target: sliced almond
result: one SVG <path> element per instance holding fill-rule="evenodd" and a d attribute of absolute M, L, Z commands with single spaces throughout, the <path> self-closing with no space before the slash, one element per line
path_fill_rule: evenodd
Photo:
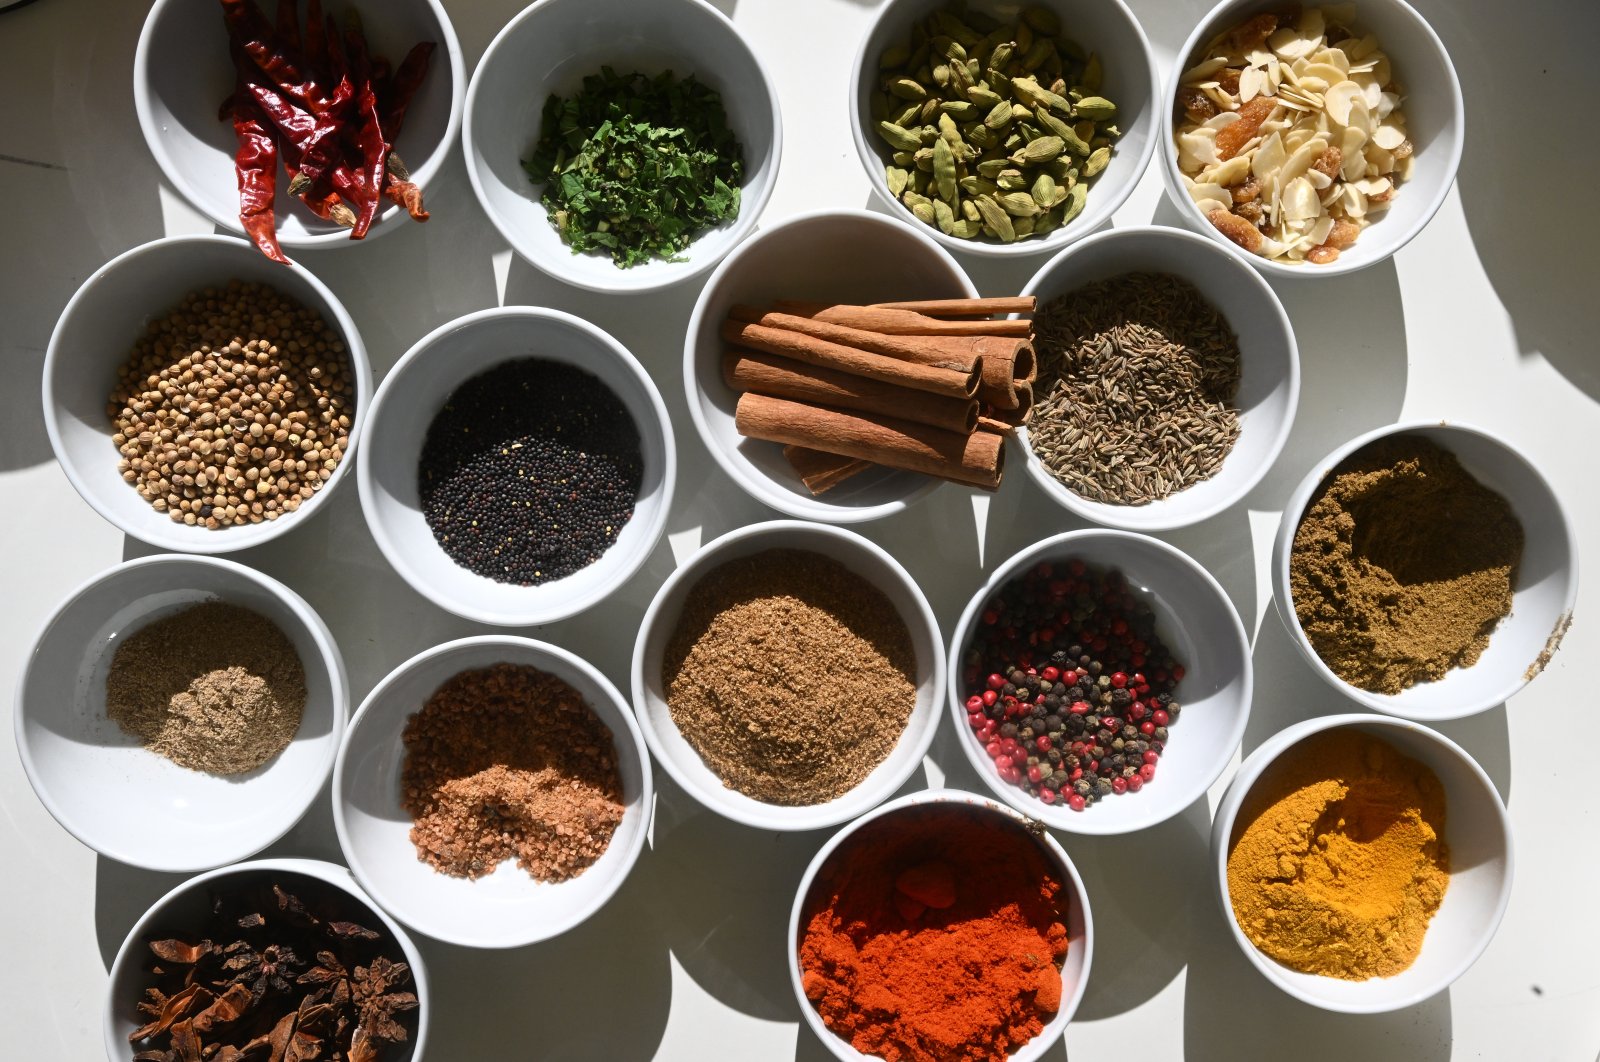
<path fill-rule="evenodd" d="M 1362 98 L 1363 107 L 1365 103 L 1361 86 L 1354 81 L 1346 80 L 1332 86 L 1324 95 L 1324 107 L 1331 118 L 1342 127 L 1351 125 L 1351 112 L 1356 99 Z"/>

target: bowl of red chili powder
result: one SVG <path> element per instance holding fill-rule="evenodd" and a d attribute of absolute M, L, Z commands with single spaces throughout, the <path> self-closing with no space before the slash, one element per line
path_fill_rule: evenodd
<path fill-rule="evenodd" d="M 1082 881 L 1064 849 L 1036 823 L 992 800 L 956 790 L 931 790 L 892 801 L 841 830 L 816 855 L 801 882 L 790 919 L 791 980 L 807 1022 L 832 1054 L 847 1062 L 875 1057 L 912 1062 L 1036 1060 L 1058 1042 L 1083 996 L 1093 954 L 1093 924 Z"/>

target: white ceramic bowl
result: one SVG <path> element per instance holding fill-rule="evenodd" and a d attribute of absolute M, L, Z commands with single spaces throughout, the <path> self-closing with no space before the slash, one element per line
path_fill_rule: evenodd
<path fill-rule="evenodd" d="M 1027 816 L 1067 832 L 1096 835 L 1129 833 L 1165 821 L 1202 797 L 1227 766 L 1240 743 L 1250 712 L 1253 680 L 1250 646 L 1240 619 L 1225 591 L 1203 567 L 1172 545 L 1137 533 L 1090 529 L 1063 533 L 1033 544 L 1000 565 L 966 607 L 950 642 L 948 708 L 961 748 L 982 780 L 999 798 Z M 963 661 L 973 628 L 984 608 L 1003 586 L 1039 563 L 1073 560 L 1123 572 L 1130 586 L 1142 592 L 1155 614 L 1157 632 L 1186 672 L 1174 694 L 1183 711 L 1172 732 L 1155 777 L 1140 792 L 1109 796 L 1076 813 L 1064 804 L 1048 805 L 1001 779 L 971 730 L 964 704 Z"/>
<path fill-rule="evenodd" d="M 676 448 L 666 408 L 649 375 L 625 347 L 600 328 L 562 311 L 529 307 L 506 307 L 475 312 L 447 323 L 418 341 L 392 368 L 376 394 L 358 465 L 362 507 L 369 527 L 386 559 L 415 590 L 445 609 L 479 622 L 513 626 L 538 625 L 565 618 L 592 606 L 633 575 L 653 551 L 665 525 L 676 478 Z M 435 415 L 458 385 L 500 364 L 525 356 L 574 366 L 597 377 L 626 407 L 639 432 L 644 474 L 633 516 L 601 559 L 565 578 L 527 587 L 493 581 L 456 564 L 437 543 L 420 508 L 417 469 L 426 433 Z"/>
<path fill-rule="evenodd" d="M 260 859 L 216 869 L 187 880 L 164 895 L 134 924 L 118 951 L 110 969 L 102 1018 L 107 1058 L 115 1062 L 131 1057 L 128 1035 L 139 1027 L 135 1008 L 150 980 L 144 968 L 148 940 L 194 936 L 196 927 L 208 914 L 210 890 L 228 883 L 248 884 L 264 879 L 280 881 L 306 877 L 348 897 L 351 902 L 369 912 L 362 923 L 387 934 L 410 968 L 411 983 L 408 987 L 418 998 L 415 1033 L 405 1044 L 389 1046 L 383 1053 L 384 1062 L 423 1062 L 431 1018 L 432 1000 L 425 960 L 406 932 L 362 891 L 345 868 L 329 862 L 300 858 Z"/>
<path fill-rule="evenodd" d="M 922 763 L 938 724 L 938 706 L 946 675 L 937 623 L 923 593 L 902 566 L 883 549 L 851 531 L 799 521 L 774 521 L 748 525 L 705 545 L 665 581 L 646 612 L 635 645 L 631 675 L 634 708 L 652 754 L 672 778 L 696 800 L 724 817 L 762 830 L 801 831 L 831 827 L 865 813 L 894 793 Z M 662 680 L 662 658 L 679 622 L 687 595 L 709 572 L 725 563 L 774 549 L 802 549 L 822 554 L 844 565 L 887 596 L 908 628 L 916 660 L 917 699 L 902 736 L 890 754 L 851 791 L 824 803 L 806 806 L 783 806 L 761 802 L 727 786 L 705 763 L 676 726 L 667 703 Z"/>
<path fill-rule="evenodd" d="M 1200 59 L 1197 53 L 1212 38 L 1260 11 L 1283 8 L 1272 0 L 1223 0 L 1205 16 L 1178 52 L 1158 107 L 1159 121 L 1154 134 L 1160 141 L 1159 164 L 1169 197 L 1187 224 L 1271 277 L 1316 278 L 1343 275 L 1386 260 L 1418 234 L 1438 211 L 1454 182 L 1461 157 L 1466 123 L 1463 99 L 1457 75 L 1441 40 L 1419 13 L 1403 0 L 1356 0 L 1356 27 L 1376 35 L 1381 49 L 1391 58 L 1395 76 L 1406 88 L 1403 109 L 1415 151 L 1411 179 L 1401 183 L 1386 215 L 1361 231 L 1358 240 L 1329 265 L 1287 264 L 1242 251 L 1220 234 L 1196 206 L 1183 185 L 1177 163 L 1175 93 L 1183 72 Z"/>
<path fill-rule="evenodd" d="M 598 292 L 638 292 L 659 289 L 704 274 L 752 231 L 774 188 L 784 139 L 777 91 L 768 70 L 728 17 L 702 0 L 538 0 L 514 17 L 489 45 L 477 67 L 468 92 L 463 138 L 468 174 L 484 211 L 517 253 L 549 276 Z M 720 93 L 730 128 L 744 151 L 744 179 L 738 216 L 696 237 L 678 262 L 655 260 L 622 270 L 602 253 L 576 254 L 560 239 L 540 199 L 544 188 L 533 184 L 521 165 L 539 141 L 543 106 L 552 93 L 566 99 L 581 88 L 584 77 L 598 73 L 604 64 L 621 74 L 672 71 L 680 77 L 691 75 Z"/>
<path fill-rule="evenodd" d="M 1226 318 L 1239 341 L 1241 373 L 1237 402 L 1240 412 L 1240 436 L 1215 476 L 1168 497 L 1140 506 L 1105 503 L 1083 497 L 1055 478 L 1033 452 L 1026 426 L 1014 434 L 1028 474 L 1048 496 L 1076 515 L 1100 524 L 1138 531 L 1166 530 L 1196 523 L 1232 506 L 1252 490 L 1279 456 L 1292 426 L 1299 396 L 1299 362 L 1294 330 L 1278 298 L 1265 281 L 1228 254 L 1197 235 L 1165 227 L 1116 228 L 1090 237 L 1053 258 L 1030 281 L 1022 294 L 1037 296 L 1040 309 L 1053 300 L 1086 285 L 1130 272 L 1166 272 L 1190 282 Z"/>
<path fill-rule="evenodd" d="M 938 246 L 923 225 L 862 210 L 817 211 L 785 220 L 753 236 L 724 260 L 703 288 L 690 319 L 684 351 L 683 376 L 691 418 L 712 457 L 743 491 L 787 516 L 840 524 L 862 522 L 898 513 L 939 486 L 941 481 L 914 473 L 872 468 L 820 496 L 813 496 L 800 481 L 778 444 L 741 437 L 733 420 L 739 396 L 723 381 L 721 359 L 728 346 L 719 330 L 735 304 L 767 305 L 778 299 L 860 302 L 976 297 L 978 293 L 955 259 Z"/>
<path fill-rule="evenodd" d="M 579 924 L 600 909 L 626 879 L 645 844 L 653 806 L 652 771 L 636 721 L 618 690 L 588 662 L 554 645 L 512 636 L 476 636 L 438 645 L 401 664 L 374 688 L 353 718 L 339 752 L 334 774 L 334 817 L 340 845 L 357 880 L 379 905 L 414 929 L 433 938 L 468 947 L 509 948 L 549 939 Z M 533 666 L 570 684 L 612 733 L 623 790 L 624 815 L 601 859 L 575 877 L 561 883 L 538 882 L 509 860 L 487 876 L 474 881 L 440 873 L 421 860 L 409 836 L 413 821 L 402 806 L 400 788 L 405 755 L 400 736 L 407 721 L 443 683 L 463 671 L 503 663 Z"/>
<path fill-rule="evenodd" d="M 237 146 L 231 121 L 218 119 L 218 108 L 236 84 L 226 24 L 219 5 L 204 0 L 156 0 L 143 26 L 134 59 L 134 101 L 141 130 L 160 171 L 193 207 L 230 232 L 242 234 L 234 161 Z M 439 0 L 354 0 L 326 6 L 329 14 L 340 15 L 346 7 L 360 12 L 372 51 L 398 65 L 412 46 L 428 39 L 437 43 L 425 79 L 414 97 L 395 148 L 411 170 L 413 180 L 427 193 L 456 137 L 461 118 L 466 72 L 461 50 L 449 18 Z M 285 192 L 289 180 L 278 162 L 276 220 L 279 242 L 287 251 L 325 248 L 350 242 L 348 230 L 320 218 Z M 385 200 L 367 239 L 409 222 L 403 209 Z"/>
<path fill-rule="evenodd" d="M 802 929 L 801 920 L 812 885 L 829 857 L 854 833 L 875 819 L 902 814 L 913 808 L 938 804 L 964 806 L 974 815 L 993 818 L 1000 829 L 1008 824 L 1027 831 L 1029 819 L 992 800 L 958 790 L 938 789 L 909 794 L 871 811 L 837 832 L 816 854 L 800 882 L 790 916 L 788 938 L 790 979 L 801 1011 L 814 1033 L 833 1055 L 844 1062 L 871 1062 L 878 1057 L 863 1054 L 828 1027 L 804 992 L 798 950 Z M 1068 947 L 1061 971 L 1063 985 L 1060 1008 L 1039 1034 L 1008 1056 L 1008 1062 L 1036 1062 L 1059 1043 L 1086 990 L 1094 949 L 1094 928 L 1088 897 L 1082 880 L 1068 854 L 1050 833 L 1029 830 L 1058 874 L 1066 890 Z"/>
<path fill-rule="evenodd" d="M 1490 778 L 1463 748 L 1440 734 L 1413 723 L 1360 714 L 1307 719 L 1274 735 L 1244 761 L 1216 809 L 1211 838 L 1217 894 L 1224 918 L 1243 953 L 1268 980 L 1300 1001 L 1331 1011 L 1365 1014 L 1393 1011 L 1422 1002 L 1448 987 L 1478 959 L 1493 938 L 1508 904 L 1512 884 L 1513 860 L 1510 818 Z M 1263 954 L 1242 932 L 1232 912 L 1226 865 L 1241 804 L 1264 771 L 1289 748 L 1314 734 L 1347 726 L 1372 734 L 1432 769 L 1444 787 L 1447 802 L 1445 834 L 1451 861 L 1450 882 L 1439 910 L 1428 925 L 1421 952 L 1412 966 L 1392 977 L 1355 981 L 1298 972 Z"/>
<path fill-rule="evenodd" d="M 879 58 L 890 46 L 906 41 L 915 22 L 950 4 L 940 0 L 889 0 L 878 9 L 857 51 L 851 73 L 849 111 L 852 135 L 858 155 L 877 198 L 896 215 L 925 230 L 944 247 L 981 256 L 1008 257 L 1053 253 L 1102 227 L 1129 196 L 1149 165 L 1160 126 L 1159 69 L 1144 30 L 1123 0 L 1044 0 L 1043 5 L 1060 15 L 1064 35 L 1102 58 L 1104 81 L 1100 93 L 1117 105 L 1116 123 L 1123 134 L 1113 142 L 1111 161 L 1091 183 L 1084 209 L 1073 221 L 1041 238 L 1027 237 L 1008 245 L 986 237 L 968 240 L 955 238 L 917 220 L 889 191 L 885 171 L 892 153 L 877 131 L 871 108 L 872 95 L 878 90 Z M 1014 19 L 1021 5 L 984 0 L 972 7 L 998 17 Z"/>
<path fill-rule="evenodd" d="M 75 489 L 98 513 L 126 534 L 163 549 L 181 552 L 215 554 L 253 547 L 284 533 L 319 510 L 344 479 L 354 460 L 349 448 L 328 481 L 295 511 L 269 521 L 216 530 L 182 524 L 155 510 L 118 472 L 119 453 L 111 438 L 114 430 L 105 408 L 120 372 L 149 321 L 173 310 L 190 291 L 225 285 L 231 279 L 265 284 L 316 311 L 344 342 L 356 391 L 349 439 L 354 448 L 370 397 L 370 369 L 362 340 L 348 313 L 325 285 L 301 265 L 284 266 L 264 258 L 249 244 L 235 237 L 202 235 L 165 238 L 134 248 L 111 260 L 81 285 L 62 312 L 49 342 L 42 381 L 45 428 L 58 461 Z"/>
<path fill-rule="evenodd" d="M 1458 423 L 1412 421 L 1375 429 L 1348 442 L 1317 463 L 1289 497 L 1274 544 L 1271 572 L 1273 594 L 1279 614 L 1292 640 L 1313 670 L 1334 689 L 1370 708 L 1397 717 L 1423 722 L 1455 719 L 1485 711 L 1517 693 L 1543 669 L 1541 655 L 1556 650 L 1570 620 L 1577 596 L 1578 562 L 1575 532 L 1557 494 L 1529 458 L 1507 441 L 1482 429 Z M 1418 435 L 1455 454 L 1465 470 L 1485 486 L 1506 498 L 1522 526 L 1526 542 L 1514 580 L 1512 611 L 1491 634 L 1487 648 L 1472 667 L 1453 669 L 1437 682 L 1419 683 L 1395 695 L 1365 691 L 1344 681 L 1324 663 L 1306 637 L 1295 612 L 1289 578 L 1293 538 L 1320 484 L 1336 467 L 1369 443 L 1395 435 Z"/>
<path fill-rule="evenodd" d="M 15 738 L 24 769 L 42 803 L 65 829 L 96 852 L 124 863 L 162 872 L 190 872 L 242 860 L 280 838 L 303 816 L 329 776 L 347 715 L 348 685 L 341 656 L 325 624 L 302 598 L 279 582 L 235 562 L 212 558 L 160 555 L 128 561 L 108 569 L 74 591 L 44 625 L 23 665 L 16 693 Z M 226 778 L 186 769 L 143 747 L 106 714 L 106 682 L 113 655 L 124 638 L 152 622 L 198 603 L 216 600 L 248 608 L 272 620 L 294 645 L 306 677 L 307 698 L 298 732 L 283 752 L 252 772 Z"/>

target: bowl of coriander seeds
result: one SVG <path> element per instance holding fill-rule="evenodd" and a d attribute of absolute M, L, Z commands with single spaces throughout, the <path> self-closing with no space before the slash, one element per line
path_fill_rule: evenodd
<path fill-rule="evenodd" d="M 1040 269 L 1023 292 L 1036 298 L 1034 345 L 1040 368 L 1031 418 L 1014 436 L 1030 477 L 1056 502 L 1080 517 L 1111 527 L 1142 531 L 1166 530 L 1197 523 L 1234 505 L 1254 488 L 1279 456 L 1292 426 L 1299 395 L 1299 361 L 1294 331 L 1276 294 L 1257 273 L 1203 236 L 1162 226 L 1101 232 L 1062 252 Z"/>

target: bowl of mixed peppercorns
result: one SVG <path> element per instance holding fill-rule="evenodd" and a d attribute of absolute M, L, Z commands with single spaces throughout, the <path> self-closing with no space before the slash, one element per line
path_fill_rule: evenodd
<path fill-rule="evenodd" d="M 1138 533 L 1085 529 L 1054 536 L 1025 549 L 1000 566 L 966 607 L 950 644 L 949 708 L 963 739 L 959 742 L 983 781 L 1007 804 L 1058 829 L 1108 835 L 1142 829 L 1167 819 L 1198 799 L 1221 774 L 1241 740 L 1249 712 L 1252 684 L 1250 650 L 1243 626 L 1225 591 L 1204 568 L 1176 548 Z"/>

